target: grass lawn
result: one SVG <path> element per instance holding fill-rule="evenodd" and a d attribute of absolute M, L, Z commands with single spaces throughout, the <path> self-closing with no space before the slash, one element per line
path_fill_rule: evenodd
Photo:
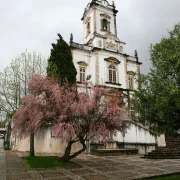
<path fill-rule="evenodd" d="M 174 175 L 172 176 L 161 177 L 153 179 L 151 180 L 180 180 L 180 175 Z"/>
<path fill-rule="evenodd" d="M 22 158 L 25 163 L 28 167 L 30 169 L 37 169 L 54 168 L 80 168 L 81 166 L 73 162 L 62 162 L 58 159 L 60 158 L 56 156 L 28 156 L 29 157 L 24 157 Z"/>

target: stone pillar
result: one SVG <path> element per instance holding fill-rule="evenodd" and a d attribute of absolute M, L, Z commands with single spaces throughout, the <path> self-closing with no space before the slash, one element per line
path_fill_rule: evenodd
<path fill-rule="evenodd" d="M 166 145 L 165 136 L 166 135 L 162 134 L 158 136 L 157 139 L 158 147 L 165 147 Z"/>

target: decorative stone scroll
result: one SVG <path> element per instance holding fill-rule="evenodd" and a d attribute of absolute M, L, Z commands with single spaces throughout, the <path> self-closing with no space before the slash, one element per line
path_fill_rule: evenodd
<path fill-rule="evenodd" d="M 109 49 L 116 51 L 117 51 L 117 46 L 115 42 L 114 44 L 111 40 L 110 42 L 106 42 L 106 48 Z"/>

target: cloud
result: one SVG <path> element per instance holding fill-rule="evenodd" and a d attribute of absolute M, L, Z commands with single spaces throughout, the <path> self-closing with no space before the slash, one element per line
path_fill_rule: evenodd
<path fill-rule="evenodd" d="M 69 42 L 69 38 L 71 31 L 74 35 L 74 41 L 81 43 L 83 42 L 83 34 L 82 36 L 83 29 L 81 19 L 84 9 L 91 0 L 51 0 L 53 1 L 45 0 L 8 0 L 1 2 L 0 11 L 0 19 L 1 25 L 0 32 L 1 36 L 0 45 L 1 50 L 0 57 L 0 72 L 9 64 L 10 60 L 16 58 L 25 50 L 31 51 L 35 50 L 41 53 L 43 57 L 48 57 L 50 53 L 51 45 L 57 39 L 57 33 L 61 33 L 65 40 Z M 115 0 L 116 7 L 119 11 L 117 18 L 118 37 L 127 43 L 126 47 L 127 53 L 133 55 L 136 48 L 139 54 L 139 58 L 143 63 L 142 72 L 147 73 L 151 63 L 145 59 L 149 59 L 149 48 L 150 44 L 154 44 L 160 40 L 162 36 L 166 36 L 168 28 L 170 31 L 176 23 L 178 23 L 180 15 L 180 0 L 163 0 Z M 112 1 L 108 0 L 111 4 Z"/>

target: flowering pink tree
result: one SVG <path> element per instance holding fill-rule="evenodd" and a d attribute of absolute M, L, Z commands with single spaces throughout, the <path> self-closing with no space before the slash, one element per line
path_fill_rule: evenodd
<path fill-rule="evenodd" d="M 82 93 L 77 93 L 77 86 L 70 86 L 67 84 L 60 85 L 55 81 L 37 74 L 34 74 L 28 84 L 29 90 L 32 91 L 32 94 L 24 97 L 24 103 L 19 109 L 16 113 L 14 117 L 14 132 L 15 132 L 22 136 L 22 135 L 26 136 L 30 133 L 35 133 L 45 127 L 49 124 L 50 125 L 55 136 L 67 141 L 67 147 L 61 160 L 68 161 L 83 152 L 86 148 L 85 142 L 93 137 L 99 138 L 100 137 L 105 141 L 109 139 L 109 133 L 114 134 L 118 131 L 124 133 L 129 124 L 127 120 L 125 120 L 125 111 L 119 107 L 119 103 L 118 98 L 122 95 L 117 92 L 113 95 L 111 99 L 107 101 L 103 101 L 102 97 L 108 94 L 108 89 L 101 87 L 97 85 L 89 88 L 87 94 L 87 89 Z M 71 155 L 71 150 L 72 144 L 77 142 L 80 142 L 83 148 Z M 88 88 L 85 86 L 80 88 L 83 92 L 83 88 Z"/>

